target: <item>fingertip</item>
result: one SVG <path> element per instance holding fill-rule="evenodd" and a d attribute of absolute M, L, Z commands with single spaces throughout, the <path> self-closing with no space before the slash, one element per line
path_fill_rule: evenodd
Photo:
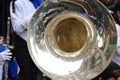
<path fill-rule="evenodd" d="M 9 54 L 12 55 L 11 51 Z"/>
<path fill-rule="evenodd" d="M 10 52 L 10 49 L 6 49 L 7 52 Z"/>

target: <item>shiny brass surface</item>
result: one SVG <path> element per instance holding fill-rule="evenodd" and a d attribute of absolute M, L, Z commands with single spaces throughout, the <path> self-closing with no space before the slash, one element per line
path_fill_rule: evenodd
<path fill-rule="evenodd" d="M 97 0 L 45 0 L 43 4 L 39 7 L 33 16 L 29 26 L 28 29 L 28 41 L 27 41 L 30 54 L 37 67 L 47 76 L 54 80 L 89 80 L 95 77 L 101 73 L 109 64 L 111 60 L 114 55 L 116 47 L 116 39 L 117 41 L 116 33 L 115 24 L 114 20 L 111 15 L 108 11 L 106 7 Z"/>
<path fill-rule="evenodd" d="M 63 58 L 65 60 L 73 60 L 71 61 L 75 60 L 80 59 L 81 56 L 81 58 L 86 55 L 83 53 L 85 52 L 87 48 L 89 48 L 88 44 L 94 43 L 92 42 L 95 41 L 95 36 L 97 35 L 92 35 L 93 33 L 95 34 L 96 32 L 95 28 L 91 21 L 83 15 L 79 13 L 79 14 L 75 12 L 66 12 L 64 13 L 63 13 L 57 16 L 46 25 L 45 34 L 45 40 L 46 44 L 53 55 L 57 57 L 57 56 Z"/>

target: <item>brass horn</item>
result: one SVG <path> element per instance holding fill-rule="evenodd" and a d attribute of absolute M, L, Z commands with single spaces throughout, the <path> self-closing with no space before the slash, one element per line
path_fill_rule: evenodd
<path fill-rule="evenodd" d="M 45 0 L 43 3 L 37 10 L 33 16 L 28 29 L 28 41 L 27 41 L 30 54 L 34 62 L 39 69 L 47 76 L 54 80 L 89 80 L 95 77 L 103 71 L 109 64 L 110 63 L 115 51 L 116 47 L 117 38 L 116 35 L 115 23 L 113 18 L 107 9 L 102 3 L 97 0 Z"/>

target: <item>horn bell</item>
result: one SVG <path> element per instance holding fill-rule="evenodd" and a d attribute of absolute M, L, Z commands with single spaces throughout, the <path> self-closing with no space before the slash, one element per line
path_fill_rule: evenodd
<path fill-rule="evenodd" d="M 102 3 L 97 0 L 45 0 L 43 3 L 37 10 L 34 14 L 30 23 L 30 25 L 28 28 L 27 34 L 28 40 L 27 42 L 31 58 L 39 69 L 47 76 L 54 80 L 88 80 L 92 79 L 100 74 L 109 64 L 110 63 L 115 52 L 117 39 L 115 24 L 115 22 L 113 18 L 106 8 Z"/>

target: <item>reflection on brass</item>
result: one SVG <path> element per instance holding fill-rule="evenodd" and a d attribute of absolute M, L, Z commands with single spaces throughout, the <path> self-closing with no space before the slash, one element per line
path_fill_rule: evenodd
<path fill-rule="evenodd" d="M 60 47 L 60 49 L 66 52 L 73 52 L 77 51 L 82 48 L 85 43 L 86 43 L 87 37 L 87 31 L 85 27 L 84 23 L 83 23 L 80 21 L 74 18 L 69 18 L 64 20 L 60 22 L 59 22 L 55 29 L 54 33 L 55 37 L 56 44 Z"/>
<path fill-rule="evenodd" d="M 91 80 L 95 77 L 99 75 L 109 64 L 111 61 L 116 49 L 117 39 L 114 20 L 109 12 L 99 1 L 100 0 L 45 0 L 43 4 L 37 9 L 33 16 L 27 31 L 28 35 L 27 34 L 28 39 L 27 43 L 31 58 L 39 69 L 47 76 L 53 80 Z M 116 35 L 110 35 L 114 33 Z"/>

